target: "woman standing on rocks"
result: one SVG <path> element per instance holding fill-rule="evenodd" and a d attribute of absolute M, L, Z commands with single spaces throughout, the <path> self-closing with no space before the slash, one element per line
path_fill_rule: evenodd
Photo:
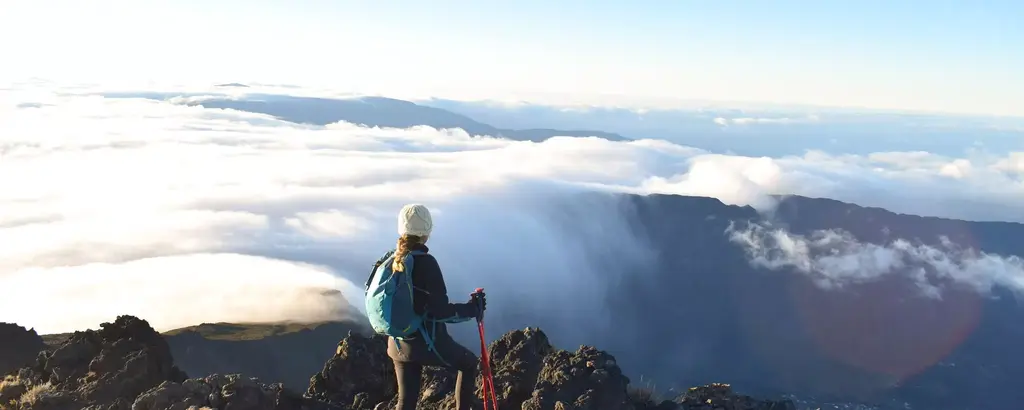
<path fill-rule="evenodd" d="M 446 324 L 468 321 L 480 317 L 486 306 L 486 300 L 483 293 L 474 295 L 468 303 L 450 303 L 440 265 L 430 253 L 426 243 L 432 231 L 432 218 L 427 207 L 417 204 L 409 204 L 402 208 L 398 217 L 398 231 L 399 237 L 395 251 L 378 261 L 373 272 L 404 272 L 406 257 L 412 254 L 412 304 L 416 314 L 424 319 L 421 328 L 412 335 L 399 338 L 391 337 L 388 342 L 388 354 L 394 363 L 398 387 L 398 410 L 415 410 L 418 400 L 423 366 L 434 366 L 447 367 L 458 371 L 455 395 L 458 410 L 467 410 L 474 401 L 475 383 L 478 359 L 474 353 L 454 340 L 447 331 Z M 377 268 L 393 255 L 390 270 Z M 374 278 L 373 273 L 366 287 Z"/>

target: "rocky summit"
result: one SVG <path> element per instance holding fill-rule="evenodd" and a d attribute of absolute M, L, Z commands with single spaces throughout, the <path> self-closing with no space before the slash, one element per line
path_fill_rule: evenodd
<path fill-rule="evenodd" d="M 538 329 L 528 328 L 507 333 L 489 345 L 498 409 L 540 410 L 545 409 L 610 410 L 787 410 L 796 408 L 790 401 L 763 401 L 732 393 L 728 385 L 722 384 L 695 387 L 674 400 L 655 400 L 650 392 L 630 386 L 630 382 L 613 356 L 592 346 L 582 346 L 573 352 L 557 349 L 550 344 L 544 332 Z M 338 344 L 337 352 L 325 365 L 322 371 L 313 376 L 305 396 L 353 410 L 376 410 L 394 408 L 396 404 L 396 383 L 391 361 L 386 354 L 386 338 L 379 336 L 366 337 L 356 334 L 351 334 Z M 454 409 L 455 373 L 443 368 L 429 367 L 424 370 L 418 409 Z M 481 392 L 482 375 L 476 381 L 478 398 Z M 480 402 L 474 408 L 483 408 Z"/>
<path fill-rule="evenodd" d="M 19 369 L 10 369 L 0 384 L 0 410 L 373 410 L 394 408 L 397 397 L 395 377 L 384 337 L 350 333 L 338 343 L 336 352 L 311 379 L 308 386 L 287 386 L 262 383 L 257 379 L 237 374 L 188 376 L 176 367 L 167 342 L 144 320 L 130 316 L 120 316 L 112 323 L 103 323 L 98 330 L 75 332 L 58 346 L 47 349 L 36 334 L 35 342 L 8 344 L 5 338 L 0 353 L 6 364 L 29 361 Z M 733 393 L 727 384 L 696 387 L 673 400 L 655 400 L 651 392 L 632 387 L 614 356 L 587 345 L 572 351 L 555 349 L 541 329 L 529 328 L 506 333 L 489 346 L 499 409 L 540 410 L 544 409 L 613 410 L 784 410 L 796 408 L 790 401 L 761 401 Z M 443 368 L 425 368 L 418 409 L 453 409 L 456 374 Z M 10 331 L 13 327 L 0 325 L 0 331 Z M 473 408 L 484 408 L 478 401 Z"/>

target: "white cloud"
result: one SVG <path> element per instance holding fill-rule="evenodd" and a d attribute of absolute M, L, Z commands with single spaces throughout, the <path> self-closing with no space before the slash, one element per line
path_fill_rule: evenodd
<path fill-rule="evenodd" d="M 721 126 L 738 125 L 765 124 L 793 124 L 818 122 L 821 118 L 814 114 L 803 117 L 798 117 L 794 118 L 788 117 L 737 117 L 733 118 L 717 117 L 713 118 L 714 123 Z"/>
<path fill-rule="evenodd" d="M 773 191 L 782 184 L 782 170 L 776 162 L 769 157 L 754 158 L 708 154 L 694 157 L 689 162 L 688 172 L 675 175 L 669 178 L 653 176 L 644 181 L 641 187 L 644 191 L 699 196 L 716 197 L 728 204 L 739 205 L 750 205 L 760 209 L 768 209 L 774 204 L 774 200 L 764 194 L 777 193 Z"/>
<path fill-rule="evenodd" d="M 993 168 L 1010 174 L 1024 175 L 1024 152 L 1012 152 L 1007 157 L 997 161 Z"/>
<path fill-rule="evenodd" d="M 226 249 L 245 241 L 245 237 L 257 234 L 268 227 L 267 216 L 243 212 L 198 210 L 132 210 L 123 202 L 113 204 L 107 209 L 90 209 L 96 202 L 83 203 L 80 209 L 64 203 L 52 208 L 54 219 L 30 219 L 32 210 L 22 213 L 22 220 L 9 222 L 0 232 L 0 243 L 4 244 L 0 261 L 0 272 L 29 267 L 52 267 L 97 262 L 122 262 L 144 257 L 181 254 Z M 69 197 L 67 201 L 77 200 Z"/>
<path fill-rule="evenodd" d="M 968 176 L 972 169 L 972 165 L 968 160 L 962 159 L 957 159 L 942 166 L 939 171 L 940 175 L 958 179 L 964 178 Z"/>
<path fill-rule="evenodd" d="M 56 331 L 92 326 L 120 309 L 142 311 L 162 329 L 193 321 L 260 320 L 323 315 L 323 304 L 299 304 L 300 296 L 277 298 L 270 307 L 253 305 L 239 289 L 249 286 L 264 299 L 273 299 L 270 288 L 298 296 L 312 287 L 342 288 L 357 307 L 362 303 L 358 290 L 372 261 L 394 243 L 394 214 L 403 202 L 426 202 L 436 213 L 437 230 L 431 242 L 444 270 L 454 299 L 480 285 L 490 288 L 496 304 L 532 299 L 531 308 L 549 314 L 576 278 L 552 272 L 625 273 L 649 263 L 646 246 L 636 241 L 617 209 L 603 202 L 582 202 L 567 194 L 591 190 L 646 193 L 653 192 L 714 196 L 732 204 L 771 208 L 770 193 L 822 196 L 911 213 L 974 218 L 1024 219 L 1015 204 L 1024 203 L 1023 168 L 1013 166 L 1020 156 L 947 158 L 925 153 L 853 156 L 811 152 L 799 157 L 756 158 L 721 155 L 656 140 L 614 142 L 593 138 L 556 138 L 540 143 L 474 138 L 459 130 L 364 128 L 342 123 L 322 127 L 293 124 L 264 115 L 138 99 L 107 99 L 26 88 L 0 101 L 0 287 L 33 296 L 47 311 L 15 310 L 25 300 L 5 301 L 2 319 Z M 196 290 L 199 282 L 206 297 L 201 311 L 168 309 Z M 600 299 L 588 298 L 577 305 L 580 310 L 602 309 Z M 582 290 L 594 295 L 610 282 L 589 281 Z M 131 294 L 143 295 L 153 306 L 142 308 Z M 93 290 L 74 294 L 88 276 Z M 324 279 L 327 271 L 348 280 L 332 283 Z M 556 315 L 579 317 L 573 310 L 558 309 Z M 838 261 L 847 264 L 876 262 L 858 258 Z M 115 296 L 101 289 L 118 289 Z"/>
<path fill-rule="evenodd" d="M 33 326 L 40 332 L 55 332 L 91 327 L 123 314 L 132 314 L 146 319 L 156 327 L 166 329 L 179 328 L 205 322 L 245 322 L 257 318 L 264 321 L 298 320 L 303 321 L 337 320 L 345 316 L 344 301 L 340 293 L 325 293 L 324 289 L 337 289 L 343 285 L 325 268 L 249 255 L 196 253 L 188 255 L 146 258 L 118 264 L 94 263 L 48 268 L 31 267 L 5 273 L 1 282 L 7 290 L 0 302 L 0 321 L 13 321 Z"/>
<path fill-rule="evenodd" d="M 783 229 L 756 224 L 740 228 L 731 225 L 728 234 L 730 239 L 745 249 L 753 265 L 773 270 L 788 269 L 808 275 L 819 285 L 825 288 L 835 288 L 878 280 L 887 275 L 901 274 L 912 280 L 926 297 L 941 297 L 944 284 L 949 281 L 971 287 L 982 293 L 989 293 L 995 285 L 1002 286 L 1019 292 L 1024 291 L 1024 259 L 1014 255 L 997 255 L 962 247 L 942 237 L 940 245 L 929 245 L 898 238 L 884 245 L 861 242 L 848 233 L 838 230 L 818 230 L 806 236 L 793 234 Z"/>
<path fill-rule="evenodd" d="M 300 231 L 304 234 L 314 237 L 322 238 L 351 236 L 368 231 L 373 228 L 363 219 L 336 209 L 332 209 L 324 212 L 297 212 L 294 217 L 289 217 L 284 219 L 285 224 Z"/>

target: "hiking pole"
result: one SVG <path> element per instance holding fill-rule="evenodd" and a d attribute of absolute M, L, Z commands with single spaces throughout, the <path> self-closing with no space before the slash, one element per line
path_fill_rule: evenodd
<path fill-rule="evenodd" d="M 485 329 L 483 319 L 483 310 L 482 301 L 477 299 L 480 309 L 480 316 L 477 320 L 479 334 L 481 342 L 481 361 L 483 374 L 482 377 L 482 397 L 485 410 L 487 410 L 488 406 L 487 396 L 490 395 L 492 407 L 492 410 L 497 410 L 496 395 L 493 382 L 493 376 L 485 340 Z M 474 293 L 474 297 L 483 293 L 484 288 L 477 288 Z"/>
<path fill-rule="evenodd" d="M 479 299 L 479 295 L 484 292 L 483 288 L 478 288 L 471 294 L 471 298 L 476 302 L 480 311 L 476 320 L 478 327 L 478 333 L 480 338 L 481 360 L 482 399 L 484 410 L 488 410 L 489 404 L 488 398 L 490 387 L 488 381 L 488 374 L 489 362 L 487 356 L 487 351 L 484 332 L 483 321 L 483 307 Z M 498 410 L 496 408 L 492 410 Z"/>
<path fill-rule="evenodd" d="M 488 402 L 487 397 L 489 394 L 493 405 L 492 410 L 498 410 L 496 399 L 496 395 L 493 382 L 493 375 L 491 369 L 489 357 L 485 339 L 485 331 L 483 319 L 484 312 L 482 303 L 478 296 L 484 293 L 484 288 L 477 288 L 471 296 L 475 299 L 480 308 L 480 314 L 477 320 L 481 348 L 482 380 L 482 396 L 484 410 L 488 410 Z"/>

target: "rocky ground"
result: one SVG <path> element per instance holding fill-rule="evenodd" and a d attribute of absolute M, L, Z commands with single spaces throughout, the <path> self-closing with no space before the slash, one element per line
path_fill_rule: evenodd
<path fill-rule="evenodd" d="M 58 346 L 47 349 L 38 335 L 21 327 L 0 324 L 0 367 L 7 373 L 0 385 L 0 410 L 372 410 L 394 408 L 396 396 L 394 373 L 382 338 L 350 334 L 338 343 L 336 354 L 326 362 L 322 370 L 312 376 L 303 393 L 298 386 L 285 387 L 280 384 L 266 384 L 243 375 L 186 375 L 176 367 L 167 342 L 145 320 L 123 315 L 111 323 L 102 324 L 100 329 L 74 333 Z M 490 345 L 499 408 L 529 410 L 554 409 L 575 410 L 786 410 L 795 408 L 790 401 L 762 401 L 733 393 L 728 385 L 718 384 L 696 387 L 674 400 L 653 400 L 647 391 L 631 387 L 614 357 L 591 346 L 582 346 L 574 352 L 554 348 L 541 330 L 529 328 L 507 333 Z M 424 373 L 419 409 L 454 409 L 455 374 L 440 368 L 428 368 Z"/>

